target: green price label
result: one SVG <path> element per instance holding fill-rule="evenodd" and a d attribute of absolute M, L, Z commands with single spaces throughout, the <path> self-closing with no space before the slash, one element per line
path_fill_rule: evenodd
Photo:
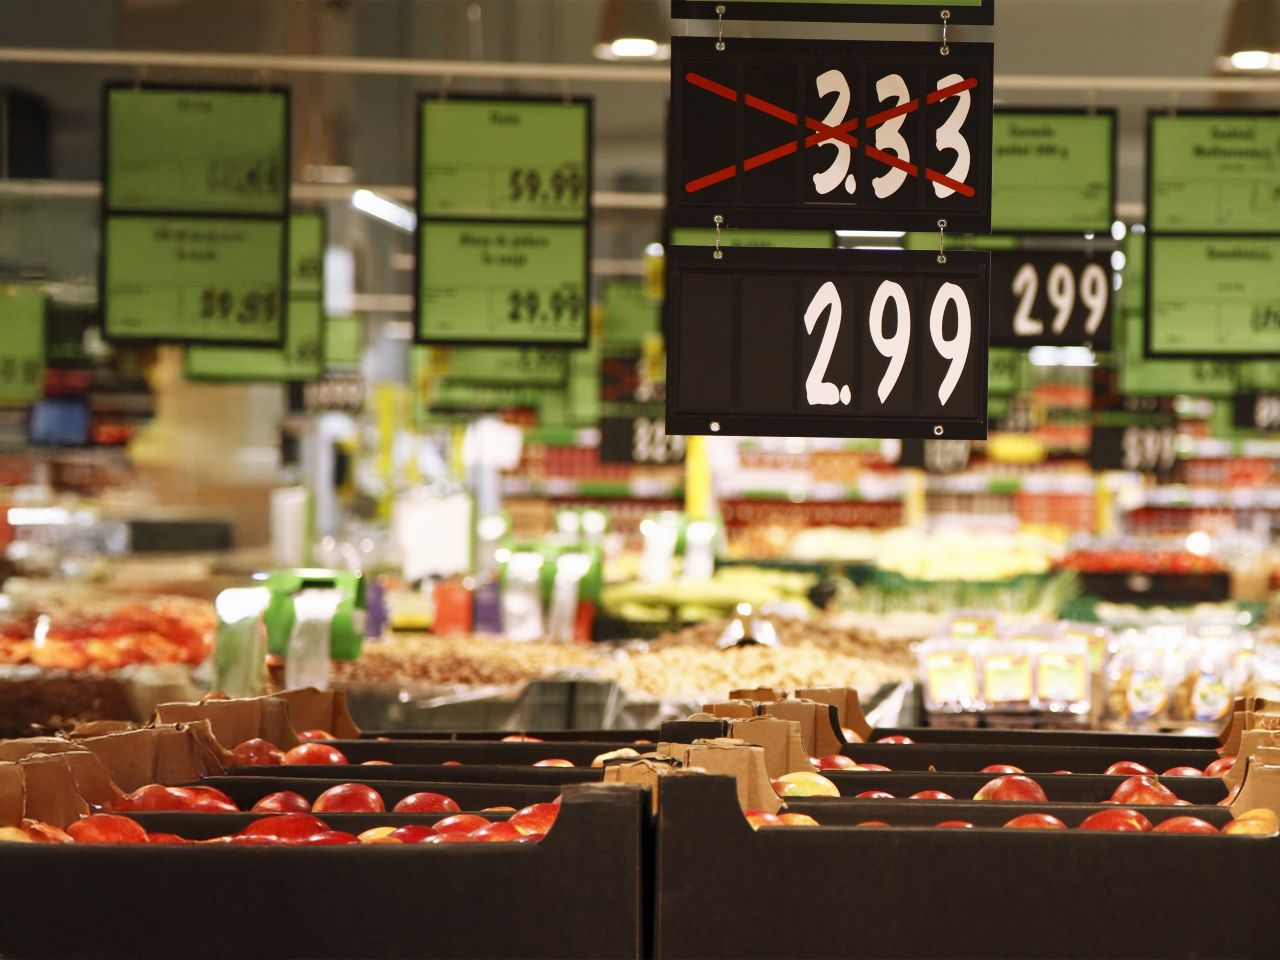
<path fill-rule="evenodd" d="M 485 342 L 515 344 L 583 344 L 586 338 L 588 320 L 586 231 L 579 225 L 504 223 L 463 224 L 423 222 L 419 226 L 419 332 L 423 341 L 445 343 Z"/>
<path fill-rule="evenodd" d="M 1148 263 L 1150 295 L 1148 353 L 1152 355 L 1237 355 L 1243 357 L 1280 356 L 1280 238 L 1236 237 L 1162 237 L 1148 237 Z"/>
<path fill-rule="evenodd" d="M 803 248 L 816 248 L 829 249 L 835 246 L 835 234 L 831 231 L 740 229 L 722 229 L 720 243 L 722 247 Z M 715 228 L 674 228 L 671 232 L 670 241 L 672 245 L 689 246 L 714 246 L 716 239 Z"/>
<path fill-rule="evenodd" d="M 289 289 L 291 297 L 304 297 L 321 298 L 323 294 L 323 269 L 325 238 L 325 215 L 320 212 L 295 212 L 289 216 Z"/>
<path fill-rule="evenodd" d="M 988 359 L 988 395 L 1009 395 L 1024 389 L 1027 377 L 1027 361 L 1025 351 L 1009 348 L 990 348 Z"/>
<path fill-rule="evenodd" d="M 282 270 L 283 222 L 271 220 L 127 216 L 107 218 L 104 230 L 104 331 L 107 338 L 201 342 L 279 343 L 282 338 Z"/>
<path fill-rule="evenodd" d="M 1125 310 L 1120 332 L 1124 342 L 1119 371 L 1121 393 L 1130 396 L 1165 396 L 1176 394 L 1210 397 L 1230 397 L 1236 393 L 1238 364 L 1217 360 L 1189 360 L 1147 359 L 1144 354 L 1144 316 Z"/>
<path fill-rule="evenodd" d="M 364 328 L 363 319 L 357 315 L 328 316 L 324 333 L 324 357 L 327 368 L 358 368 L 362 357 L 364 341 Z"/>
<path fill-rule="evenodd" d="M 421 103 L 421 175 L 418 212 L 425 217 L 486 218 L 582 221 L 588 216 L 590 183 L 589 176 L 590 104 L 584 101 L 477 100 L 465 99 L 424 99 Z"/>
<path fill-rule="evenodd" d="M 1254 233 L 1280 232 L 1280 115 L 1217 114 L 1153 115 L 1148 150 L 1150 191 L 1148 225 L 1154 231 Z"/>
<path fill-rule="evenodd" d="M 46 301 L 44 294 L 34 290 L 12 287 L 0 288 L 0 406 L 29 406 L 42 398 L 44 390 L 46 359 L 45 335 Z"/>
<path fill-rule="evenodd" d="M 992 230 L 1000 231 L 1108 233 L 1114 218 L 1115 120 L 1114 112 L 1081 113 L 1064 112 L 996 111 L 993 122 L 992 175 Z"/>
<path fill-rule="evenodd" d="M 317 298 L 290 298 L 287 310 L 285 340 L 283 348 L 228 347 L 217 345 L 198 345 L 187 348 L 185 373 L 189 379 L 246 382 L 272 382 L 319 379 L 324 373 L 323 345 L 325 324 L 322 303 Z"/>
<path fill-rule="evenodd" d="M 289 182 L 288 141 L 288 93 L 275 90 L 156 89 L 119 87 L 108 89 L 106 106 L 107 150 L 105 173 L 106 205 L 111 212 L 164 212 L 281 215 L 287 207 Z"/>
<path fill-rule="evenodd" d="M 609 344 L 639 344 L 660 330 L 660 306 L 646 295 L 643 282 L 636 280 L 613 280 L 604 282 L 601 289 L 601 305 L 604 321 L 604 341 Z"/>
<path fill-rule="evenodd" d="M 1011 236 L 991 235 L 969 235 L 953 236 L 947 235 L 944 246 L 950 250 L 1013 250 L 1019 248 L 1019 238 Z M 939 247 L 939 233 L 908 232 L 903 235 L 902 243 L 905 250 L 928 250 L 937 251 Z"/>
<path fill-rule="evenodd" d="M 561 386 L 565 383 L 568 373 L 568 352 L 560 349 L 459 347 L 448 350 L 444 374 L 450 382 L 495 385 Z"/>

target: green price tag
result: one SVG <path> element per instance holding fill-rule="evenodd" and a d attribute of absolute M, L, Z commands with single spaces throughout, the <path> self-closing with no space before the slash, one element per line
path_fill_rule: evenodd
<path fill-rule="evenodd" d="M 590 182 L 589 166 L 591 121 L 589 101 L 450 98 L 421 100 L 421 174 L 418 212 L 425 217 L 584 221 L 588 217 Z"/>
<path fill-rule="evenodd" d="M 289 183 L 288 94 L 284 90 L 172 89 L 113 87 L 107 91 L 105 189 L 109 212 L 162 212 L 282 215 L 287 208 Z"/>
<path fill-rule="evenodd" d="M 829 249 L 835 246 L 836 237 L 833 231 L 742 229 L 722 229 L 719 243 L 723 247 L 797 248 L 814 248 Z M 670 235 L 670 244 L 682 246 L 714 246 L 716 241 L 715 228 L 673 228 Z"/>
<path fill-rule="evenodd" d="M 46 299 L 43 293 L 34 290 L 11 287 L 0 288 L 0 406 L 29 406 L 42 398 L 44 391 L 46 359 L 45 352 L 45 323 Z"/>
<path fill-rule="evenodd" d="M 323 376 L 325 366 L 322 355 L 325 325 L 322 302 L 317 298 L 291 298 L 287 308 L 285 341 L 283 348 L 262 348 L 213 345 L 198 345 L 187 348 L 185 373 L 188 379 L 245 382 L 278 382 L 294 380 L 316 380 Z"/>
<path fill-rule="evenodd" d="M 1122 393 L 1131 396 L 1165 396 L 1176 394 L 1210 397 L 1232 397 L 1237 389 L 1237 364 L 1219 360 L 1187 360 L 1149 359 L 1144 356 L 1143 340 L 1145 319 L 1141 313 L 1134 313 L 1125 309 L 1119 331 L 1123 339 L 1123 350 L 1118 371 Z"/>
<path fill-rule="evenodd" d="M 357 315 L 329 316 L 325 325 L 324 344 L 324 357 L 327 368 L 358 368 L 362 357 L 364 341 L 364 328 L 363 319 Z"/>
<path fill-rule="evenodd" d="M 568 352 L 560 349 L 458 347 L 447 350 L 443 373 L 449 382 L 498 385 L 562 386 L 565 382 L 568 374 Z"/>
<path fill-rule="evenodd" d="M 1020 248 L 1018 237 L 997 235 L 963 235 L 955 236 L 947 235 L 944 246 L 949 250 L 1012 250 Z M 903 235 L 902 243 L 905 250 L 931 250 L 936 252 L 939 247 L 939 233 L 908 232 Z"/>
<path fill-rule="evenodd" d="M 604 322 L 604 341 L 609 344 L 641 344 L 648 337 L 658 332 L 660 328 L 660 306 L 646 296 L 643 282 L 636 280 L 611 280 L 603 283 L 601 290 L 601 306 Z"/>
<path fill-rule="evenodd" d="M 1114 217 L 1115 111 L 997 111 L 993 121 L 992 176 L 992 230 L 1022 232 L 1109 233 Z"/>
<path fill-rule="evenodd" d="M 1024 389 L 1027 376 L 1027 368 L 1028 362 L 1024 351 L 1011 348 L 990 348 L 988 359 L 988 395 L 1009 395 Z"/>
<path fill-rule="evenodd" d="M 326 227 L 324 213 L 317 211 L 293 212 L 289 218 L 289 287 L 290 297 L 309 297 L 318 299 L 323 296 L 323 269 Z"/>
<path fill-rule="evenodd" d="M 284 222 L 238 218 L 117 216 L 107 218 L 104 227 L 104 334 L 110 339 L 124 339 L 201 342 L 278 343 L 282 340 L 282 260 Z"/>
<path fill-rule="evenodd" d="M 1149 323 L 1147 353 L 1153 356 L 1202 356 L 1280 357 L 1280 237 L 1267 238 L 1241 236 L 1206 237 L 1152 236 L 1148 238 Z"/>
<path fill-rule="evenodd" d="M 1148 144 L 1149 186 L 1148 227 L 1154 231 L 1252 233 L 1280 233 L 1280 114 L 1205 113 L 1201 114 L 1152 114 Z"/>
<path fill-rule="evenodd" d="M 577 225 L 505 223 L 450 223 L 423 221 L 419 225 L 419 332 L 421 340 L 434 343 L 583 344 L 586 340 L 588 318 L 586 229 Z"/>

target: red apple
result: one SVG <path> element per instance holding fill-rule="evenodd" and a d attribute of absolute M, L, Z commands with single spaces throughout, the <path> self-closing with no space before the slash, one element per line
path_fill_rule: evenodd
<path fill-rule="evenodd" d="M 428 792 L 418 792 L 406 796 L 396 803 L 393 808 L 394 812 L 413 812 L 417 813 L 432 812 L 460 812 L 461 808 L 453 799 L 443 794 Z"/>
<path fill-rule="evenodd" d="M 279 765 L 284 763 L 285 753 L 263 738 L 253 738 L 235 746 L 232 751 L 233 757 L 236 765 L 248 766 L 265 765 Z"/>
<path fill-rule="evenodd" d="M 1148 832 L 1152 830 L 1152 824 L 1145 816 L 1136 810 L 1121 807 L 1118 807 L 1092 813 L 1080 823 L 1079 829 L 1130 832 Z"/>
<path fill-rule="evenodd" d="M 1142 776 L 1154 776 L 1155 772 L 1150 768 L 1142 764 L 1132 761 L 1124 760 L 1113 763 L 1105 769 L 1104 774 L 1109 775 L 1131 776 L 1135 775 Z"/>
<path fill-rule="evenodd" d="M 311 729 L 298 732 L 298 739 L 303 742 L 325 740 L 331 740 L 338 739 L 331 733 L 322 729 Z"/>
<path fill-rule="evenodd" d="M 1043 813 L 1030 813 L 1017 816 L 1003 824 L 1005 828 L 1022 829 L 1067 829 L 1065 824 L 1059 819 L 1051 815 Z"/>
<path fill-rule="evenodd" d="M 509 842 L 523 835 L 522 831 L 509 822 L 495 822 L 479 828 L 470 834 L 471 838 L 479 842 Z"/>
<path fill-rule="evenodd" d="M 509 813 L 513 814 L 517 812 L 516 808 L 508 805 L 500 805 L 481 808 L 480 813 L 489 812 L 496 812 Z"/>
<path fill-rule="evenodd" d="M 501 738 L 503 742 L 544 742 L 542 738 L 534 736 L 519 734 L 511 734 Z"/>
<path fill-rule="evenodd" d="M 854 826 L 859 827 L 888 827 L 890 826 L 887 822 L 872 820 L 859 822 Z"/>
<path fill-rule="evenodd" d="M 821 770 L 852 769 L 858 765 L 854 760 L 842 754 L 831 754 L 817 759 L 815 763 L 816 769 Z"/>
<path fill-rule="evenodd" d="M 917 800 L 955 800 L 953 796 L 945 792 L 938 790 L 924 790 L 911 795 L 908 799 Z"/>
<path fill-rule="evenodd" d="M 260 837 L 284 843 L 296 843 L 308 838 L 331 830 L 328 824 L 313 815 L 304 813 L 286 813 L 264 817 L 254 821 L 241 830 L 237 836 Z"/>
<path fill-rule="evenodd" d="M 363 761 L 361 765 L 393 765 L 390 761 L 380 760 L 374 759 L 376 760 L 371 760 Z"/>
<path fill-rule="evenodd" d="M 555 822 L 560 808 L 556 804 L 546 803 L 539 803 L 525 807 L 510 817 L 509 822 L 523 834 L 538 833 L 544 834 L 548 833 Z"/>
<path fill-rule="evenodd" d="M 1017 802 L 1048 802 L 1046 794 L 1036 781 L 1024 775 L 1002 775 L 988 782 L 974 795 L 974 800 Z"/>
<path fill-rule="evenodd" d="M 1202 770 L 1189 766 L 1175 766 L 1164 771 L 1160 776 L 1169 777 L 1202 777 L 1206 775 Z"/>
<path fill-rule="evenodd" d="M 435 828 L 428 825 L 411 824 L 397 828 L 389 836 L 400 840 L 404 843 L 416 843 L 436 834 Z"/>
<path fill-rule="evenodd" d="M 972 829 L 976 826 L 972 822 L 957 820 L 946 820 L 935 825 L 940 828 Z"/>
<path fill-rule="evenodd" d="M 978 771 L 982 773 L 995 774 L 1023 774 L 1025 771 L 1019 767 L 1007 764 L 995 763 L 997 764 L 990 764 Z"/>
<path fill-rule="evenodd" d="M 473 842 L 470 832 L 452 832 L 450 833 L 438 833 L 421 841 L 422 844 L 433 844 L 466 843 Z"/>
<path fill-rule="evenodd" d="M 573 767 L 574 765 L 571 761 L 561 758 L 551 758 L 538 761 L 532 764 L 534 767 Z"/>
<path fill-rule="evenodd" d="M 1177 796 L 1155 778 L 1150 776 L 1133 776 L 1122 782 L 1112 794 L 1111 799 L 1127 805 L 1172 805 L 1178 800 Z"/>
<path fill-rule="evenodd" d="M 135 821 L 123 816 L 111 814 L 90 814 L 67 826 L 66 832 L 76 843 L 93 844 L 123 844 L 146 843 L 147 838 L 145 829 Z"/>
<path fill-rule="evenodd" d="M 125 811 L 146 811 L 150 812 L 187 810 L 194 796 L 188 790 L 153 783 L 142 786 L 120 798 L 111 805 L 113 809 Z"/>
<path fill-rule="evenodd" d="M 220 813 L 239 812 L 240 808 L 226 793 L 215 788 L 201 785 L 194 785 L 175 789 L 185 790 L 189 795 L 189 800 L 186 809 L 192 812 L 216 812 Z"/>
<path fill-rule="evenodd" d="M 284 756 L 284 765 L 341 765 L 349 763 L 346 756 L 338 749 L 322 742 L 313 741 L 302 743 L 288 751 Z"/>
<path fill-rule="evenodd" d="M 289 842 L 302 842 L 300 841 L 284 841 L 274 837 L 238 834 L 231 836 L 226 836 L 196 841 L 201 844 L 223 844 L 241 846 L 277 846 Z"/>
<path fill-rule="evenodd" d="M 869 790 L 856 795 L 854 799 L 895 799 L 894 795 L 885 791 Z"/>
<path fill-rule="evenodd" d="M 858 765 L 862 772 L 891 772 L 890 768 L 884 765 L 875 763 L 862 763 Z"/>
<path fill-rule="evenodd" d="M 310 813 L 312 804 L 304 796 L 292 791 L 279 791 L 267 795 L 259 799 L 251 808 L 251 812 L 278 813 Z"/>
<path fill-rule="evenodd" d="M 451 760 L 443 761 L 442 765 L 462 765 L 461 761 Z"/>
<path fill-rule="evenodd" d="M 434 825 L 438 834 L 469 834 L 491 823 L 486 818 L 473 814 L 459 814 L 442 819 Z"/>
<path fill-rule="evenodd" d="M 318 813 L 353 812 L 385 812 L 385 806 L 381 795 L 369 785 L 354 783 L 342 783 L 329 788 L 319 795 L 312 805 L 313 812 Z"/>
<path fill-rule="evenodd" d="M 41 821 L 28 818 L 24 818 L 20 823 L 20 828 L 35 842 L 66 843 L 73 843 L 73 838 L 63 829 Z"/>
<path fill-rule="evenodd" d="M 892 735 L 877 739 L 873 742 L 887 744 L 911 744 L 915 742 L 912 738 L 904 735 Z"/>
<path fill-rule="evenodd" d="M 1189 801 L 1181 798 L 1173 801 L 1172 805 L 1179 806 L 1190 806 L 1194 805 Z"/>
<path fill-rule="evenodd" d="M 1154 832 L 1205 834 L 1215 834 L 1219 833 L 1218 827 L 1199 818 L 1190 816 L 1176 816 L 1163 821 L 1154 827 Z"/>
<path fill-rule="evenodd" d="M 154 845 L 182 845 L 187 843 L 186 839 L 175 834 L 159 832 L 157 833 L 147 833 L 146 843 Z"/>
<path fill-rule="evenodd" d="M 357 836 L 347 832 L 330 830 L 326 830 L 315 834 L 298 841 L 298 845 L 333 845 L 356 844 L 360 842 Z"/>
<path fill-rule="evenodd" d="M 1237 785 L 1230 789 L 1227 796 L 1218 802 L 1217 805 L 1222 806 L 1229 806 L 1234 802 L 1240 791 L 1242 785 Z"/>
<path fill-rule="evenodd" d="M 539 834 L 526 834 L 516 838 L 511 842 L 516 843 L 537 843 L 544 839 L 545 835 Z"/>
<path fill-rule="evenodd" d="M 1233 768 L 1237 758 L 1234 756 L 1224 756 L 1210 763 L 1204 770 L 1204 775 L 1212 777 L 1220 777 Z"/>
<path fill-rule="evenodd" d="M 1072 774 L 1072 771 L 1064 769 L 1057 770 L 1051 772 L 1054 774 L 1059 775 L 1068 775 Z"/>

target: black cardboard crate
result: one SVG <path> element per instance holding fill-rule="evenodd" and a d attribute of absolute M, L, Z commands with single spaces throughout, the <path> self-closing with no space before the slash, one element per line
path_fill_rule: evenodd
<path fill-rule="evenodd" d="M 532 783 L 435 781 L 417 780 L 381 780 L 374 777 L 362 778 L 360 772 L 363 768 L 342 767 L 340 772 L 327 777 L 321 776 L 308 777 L 233 775 L 206 778 L 197 783 L 214 787 L 230 796 L 242 810 L 248 810 L 262 797 L 278 791 L 293 791 L 312 801 L 331 786 L 345 782 L 366 783 L 378 791 L 388 809 L 409 794 L 425 791 L 442 793 L 454 799 L 465 812 L 474 812 L 489 806 L 512 806 L 518 808 L 534 803 L 552 801 L 561 793 L 562 785 Z"/>
<path fill-rule="evenodd" d="M 556 758 L 565 759 L 581 767 L 589 767 L 593 759 L 600 754 L 625 747 L 635 748 L 634 744 L 625 741 L 591 742 L 530 742 L 391 740 L 358 739 L 324 741 L 340 750 L 354 765 L 369 760 L 385 760 L 395 763 L 432 764 L 452 760 L 465 764 L 503 764 L 515 766 L 529 766 L 537 761 Z"/>
<path fill-rule="evenodd" d="M 1014 729 L 989 727 L 959 728 L 930 726 L 926 727 L 877 728 L 873 731 L 872 741 L 891 735 L 905 735 L 920 743 L 1038 744 L 1048 746 L 1078 746 L 1115 747 L 1125 749 L 1146 748 L 1192 750 L 1214 750 L 1220 745 L 1217 737 L 1184 734 L 1101 731 Z"/>
<path fill-rule="evenodd" d="M 787 801 L 786 811 L 810 814 L 824 826 L 853 826 L 865 821 L 882 821 L 894 827 L 932 827 L 945 820 L 967 821 L 978 827 L 1002 827 L 1008 820 L 1026 813 L 1048 813 L 1061 820 L 1069 827 L 1075 827 L 1092 813 L 1115 808 L 1110 805 L 1074 803 L 1019 803 L 963 800 L 951 801 L 871 800 L 824 798 L 795 798 Z M 1125 808 L 1139 811 L 1155 825 L 1174 816 L 1194 816 L 1220 827 L 1232 819 L 1230 809 L 1215 805 L 1187 806 L 1133 806 Z"/>
<path fill-rule="evenodd" d="M 398 763 L 390 765 L 280 765 L 235 767 L 227 772 L 231 776 L 318 778 L 338 782 L 378 782 L 388 780 L 431 782 L 438 781 L 476 783 L 526 784 L 560 786 L 569 783 L 596 782 L 602 779 L 602 769 L 587 767 L 561 767 L 507 766 L 487 764 L 457 765 Z"/>
<path fill-rule="evenodd" d="M 150 833 L 171 833 L 190 840 L 200 840 L 235 834 L 256 821 L 274 815 L 269 813 L 244 812 L 240 813 L 199 813 L 175 811 L 160 812 L 133 812 L 122 814 L 138 822 Z M 357 834 L 374 827 L 419 824 L 431 825 L 457 813 L 394 813 L 389 810 L 384 813 L 332 813 L 312 814 L 330 825 L 334 830 Z M 479 814 L 493 822 L 509 819 L 510 813 L 503 811 L 493 811 Z"/>
<path fill-rule="evenodd" d="M 640 957 L 645 950 L 644 880 L 641 853 L 645 808 L 642 793 L 634 788 L 586 786 L 568 790 L 556 828 L 540 844 L 378 845 L 316 847 L 146 846 L 96 846 L 0 843 L 0 956 L 11 957 L 463 957 Z"/>
<path fill-rule="evenodd" d="M 550 743 L 601 742 L 630 743 L 640 740 L 657 741 L 657 729 L 570 729 L 566 730 L 519 730 L 447 731 L 361 730 L 360 739 L 408 740 L 429 741 L 475 741 L 508 742 L 502 738 L 516 734 L 533 736 Z"/>
<path fill-rule="evenodd" d="M 1061 768 L 1077 773 L 1101 773 L 1115 761 L 1129 760 L 1144 764 L 1158 774 L 1175 766 L 1188 765 L 1200 770 L 1220 757 L 1213 749 L 1158 749 L 1141 747 L 1081 746 L 1070 745 L 945 743 L 886 744 L 872 742 L 846 745 L 840 752 L 856 761 L 883 764 L 893 770 L 927 770 L 931 767 L 941 771 L 980 771 L 984 766 L 1001 763 L 1017 766 L 1029 773 L 1048 773 Z"/>
<path fill-rule="evenodd" d="M 732 779 L 710 776 L 671 778 L 662 785 L 662 807 L 657 826 L 655 956 L 659 958 L 952 958 L 1088 957 L 1093 958 L 1274 957 L 1270 885 L 1262 880 L 1280 866 L 1280 839 L 1075 831 L 789 828 L 752 831 L 741 816 Z M 726 878 L 752 878 L 728 885 Z"/>
<path fill-rule="evenodd" d="M 960 800 L 972 798 L 982 786 L 999 775 L 978 773 L 910 771 L 870 772 L 827 770 L 820 772 L 837 786 L 844 797 L 854 797 L 859 793 L 870 790 L 883 790 L 901 799 L 924 790 L 941 790 Z M 1110 798 L 1115 789 L 1127 778 L 1121 775 L 1081 774 L 1036 774 L 1032 777 L 1042 788 L 1050 802 L 1067 803 L 1100 803 Z M 1213 805 L 1227 796 L 1227 789 L 1220 777 L 1170 777 L 1159 779 L 1180 798 L 1197 805 Z"/>

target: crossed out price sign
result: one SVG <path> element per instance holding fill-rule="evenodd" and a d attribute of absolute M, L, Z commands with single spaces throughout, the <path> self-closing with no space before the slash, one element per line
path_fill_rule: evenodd
<path fill-rule="evenodd" d="M 991 207 L 992 45 L 981 43 L 951 44 L 946 56 L 935 43 L 880 43 L 825 41 L 735 40 L 719 53 L 702 38 L 675 38 L 673 45 L 669 214 L 674 226 L 709 226 L 719 214 L 727 227 L 937 230 L 941 218 L 951 231 L 988 232 Z"/>

